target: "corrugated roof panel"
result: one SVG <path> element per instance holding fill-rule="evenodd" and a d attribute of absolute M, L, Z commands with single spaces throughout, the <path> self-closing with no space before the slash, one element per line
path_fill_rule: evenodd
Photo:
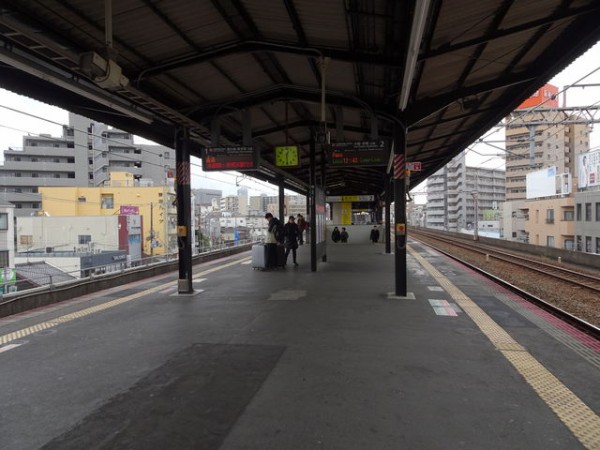
<path fill-rule="evenodd" d="M 494 18 L 495 13 L 503 2 L 494 0 L 453 0 L 442 2 L 431 45 L 433 49 L 446 45 L 450 45 L 469 40 L 479 38 L 486 33 Z"/>
<path fill-rule="evenodd" d="M 426 60 L 419 85 L 418 94 L 418 98 L 422 99 L 450 92 L 459 87 L 455 85 L 463 71 L 468 60 L 465 60 L 464 55 L 459 52 L 457 52 Z"/>
<path fill-rule="evenodd" d="M 356 95 L 357 91 L 356 92 L 355 69 L 353 64 L 339 61 L 332 61 L 329 66 L 326 81 L 327 89 L 343 92 L 352 95 Z"/>
<path fill-rule="evenodd" d="M 489 42 L 480 56 L 475 63 L 467 79 L 468 85 L 491 81 L 498 78 L 499 74 L 507 74 L 519 72 L 518 66 L 513 68 L 514 61 L 524 48 L 522 42 L 527 41 L 534 36 L 536 30 L 519 33 L 518 39 L 514 34 L 502 39 L 497 39 Z"/>
<path fill-rule="evenodd" d="M 510 9 L 506 15 L 500 26 L 501 29 L 509 28 L 528 23 L 535 19 L 551 16 L 555 12 L 564 9 L 565 2 L 561 0 L 532 1 L 528 0 L 515 0 L 511 5 Z"/>
<path fill-rule="evenodd" d="M 274 1 L 268 2 L 260 1 L 247 1 L 243 3 L 246 9 L 250 14 L 254 23 L 259 31 L 258 39 L 265 37 L 271 40 L 293 43 L 299 42 L 298 35 L 294 29 L 287 11 L 283 2 L 278 2 Z"/>
<path fill-rule="evenodd" d="M 348 37 L 346 11 L 344 5 L 345 2 L 337 1 L 338 2 L 331 1 L 305 0 L 294 2 L 308 41 L 308 45 L 321 46 L 330 46 L 342 48 L 350 48 Z"/>
<path fill-rule="evenodd" d="M 274 53 L 274 54 L 278 60 L 286 70 L 287 75 L 293 84 L 296 84 L 312 88 L 319 88 L 320 86 L 311 67 L 309 57 L 282 53 Z"/>
<path fill-rule="evenodd" d="M 214 64 L 220 68 L 228 79 L 232 80 L 231 86 L 234 82 L 241 88 L 236 92 L 227 91 L 225 92 L 220 92 L 219 97 L 223 98 L 242 93 L 254 92 L 269 86 L 272 86 L 273 82 L 260 66 L 257 62 L 253 54 L 243 53 L 239 53 L 227 57 L 215 59 Z"/>
<path fill-rule="evenodd" d="M 239 91 L 225 75 L 221 72 L 214 65 L 205 63 L 199 65 L 189 66 L 171 71 L 171 76 L 178 80 L 184 84 L 188 83 L 198 92 L 209 101 L 212 102 L 220 99 L 232 97 L 239 94 Z"/>

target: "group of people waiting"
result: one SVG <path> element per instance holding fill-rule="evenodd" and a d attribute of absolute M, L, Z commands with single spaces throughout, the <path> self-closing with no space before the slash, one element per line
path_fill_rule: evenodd
<path fill-rule="evenodd" d="M 349 235 L 345 227 L 342 227 L 342 230 L 340 231 L 337 226 L 336 226 L 332 232 L 331 238 L 334 243 L 340 242 L 343 243 L 347 243 L 348 241 Z"/>
<path fill-rule="evenodd" d="M 283 265 L 286 265 L 290 253 L 292 253 L 293 263 L 297 267 L 297 250 L 299 245 L 303 245 L 304 241 L 303 234 L 308 227 L 308 223 L 301 214 L 298 214 L 297 219 L 293 215 L 288 217 L 288 222 L 284 224 L 270 213 L 266 213 L 265 218 L 269 222 L 265 244 L 267 247 L 267 268 L 273 268 L 277 266 L 277 247 L 283 245 L 285 249 Z M 340 230 L 336 225 L 331 233 L 331 238 L 334 243 L 348 243 L 349 235 L 345 227 Z M 370 240 L 374 243 L 378 243 L 380 233 L 376 225 L 370 232 Z"/>
<path fill-rule="evenodd" d="M 293 264 L 297 267 L 297 250 L 299 246 L 304 244 L 304 232 L 308 227 L 308 223 L 300 213 L 297 217 L 289 216 L 288 222 L 283 225 L 279 219 L 275 217 L 269 212 L 265 216 L 269 223 L 265 243 L 267 247 L 267 268 L 273 268 L 277 266 L 277 247 L 283 245 L 285 249 L 285 253 L 283 265 L 286 265 L 291 251 L 293 259 Z"/>

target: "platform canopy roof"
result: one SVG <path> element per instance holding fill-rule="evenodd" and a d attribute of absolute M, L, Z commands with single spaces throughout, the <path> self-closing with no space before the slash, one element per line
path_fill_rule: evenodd
<path fill-rule="evenodd" d="M 0 4 L 0 86 L 55 105 L 172 147 L 176 128 L 186 128 L 195 142 L 192 155 L 199 156 L 203 146 L 243 145 L 245 135 L 260 152 L 261 167 L 249 175 L 274 182 L 282 176 L 286 187 L 305 193 L 309 182 L 310 141 L 326 127 L 332 142 L 392 140 L 395 126 L 407 128 L 407 160 L 422 162 L 422 171 L 411 173 L 411 186 L 423 181 L 514 109 L 518 104 L 600 39 L 600 2 L 593 0 L 122 0 L 3 0 Z M 326 191 L 331 195 L 380 195 L 385 189 L 387 166 L 333 167 L 325 161 L 321 145 L 316 146 L 316 160 L 319 176 L 325 172 Z M 274 146 L 299 145 L 301 167 L 286 169 L 274 168 Z M 324 117 L 321 106 L 324 85 Z"/>

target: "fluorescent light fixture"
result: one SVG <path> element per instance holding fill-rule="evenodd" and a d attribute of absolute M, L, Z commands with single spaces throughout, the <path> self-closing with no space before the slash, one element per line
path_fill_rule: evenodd
<path fill-rule="evenodd" d="M 68 78 L 73 76 L 65 72 L 64 74 L 58 73 L 56 69 L 49 66 L 47 67 L 20 55 L 0 47 L 0 61 L 27 73 L 86 98 L 101 104 L 132 118 L 140 121 L 146 124 L 151 124 L 154 120 L 149 116 L 145 115 L 126 105 L 119 103 L 117 98 L 111 98 L 111 95 L 103 91 L 86 86 L 82 83 Z"/>
<path fill-rule="evenodd" d="M 399 109 L 403 112 L 406 108 L 411 88 L 418 57 L 418 54 L 422 39 L 429 8 L 429 0 L 416 0 L 415 12 L 412 23 L 410 37 L 407 54 L 399 103 Z"/>

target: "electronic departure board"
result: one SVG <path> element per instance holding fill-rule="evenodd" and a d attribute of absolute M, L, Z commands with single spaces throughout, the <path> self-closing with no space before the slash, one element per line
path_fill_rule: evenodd
<path fill-rule="evenodd" d="M 331 166 L 340 167 L 369 166 L 386 166 L 389 161 L 389 150 L 387 142 L 379 140 L 379 141 L 340 142 L 330 144 L 327 149 L 328 162 Z"/>
<path fill-rule="evenodd" d="M 258 160 L 256 150 L 251 146 L 243 146 L 233 147 L 208 147 L 204 149 L 203 156 L 203 171 L 210 171 L 234 170 L 238 171 L 258 169 Z"/>

